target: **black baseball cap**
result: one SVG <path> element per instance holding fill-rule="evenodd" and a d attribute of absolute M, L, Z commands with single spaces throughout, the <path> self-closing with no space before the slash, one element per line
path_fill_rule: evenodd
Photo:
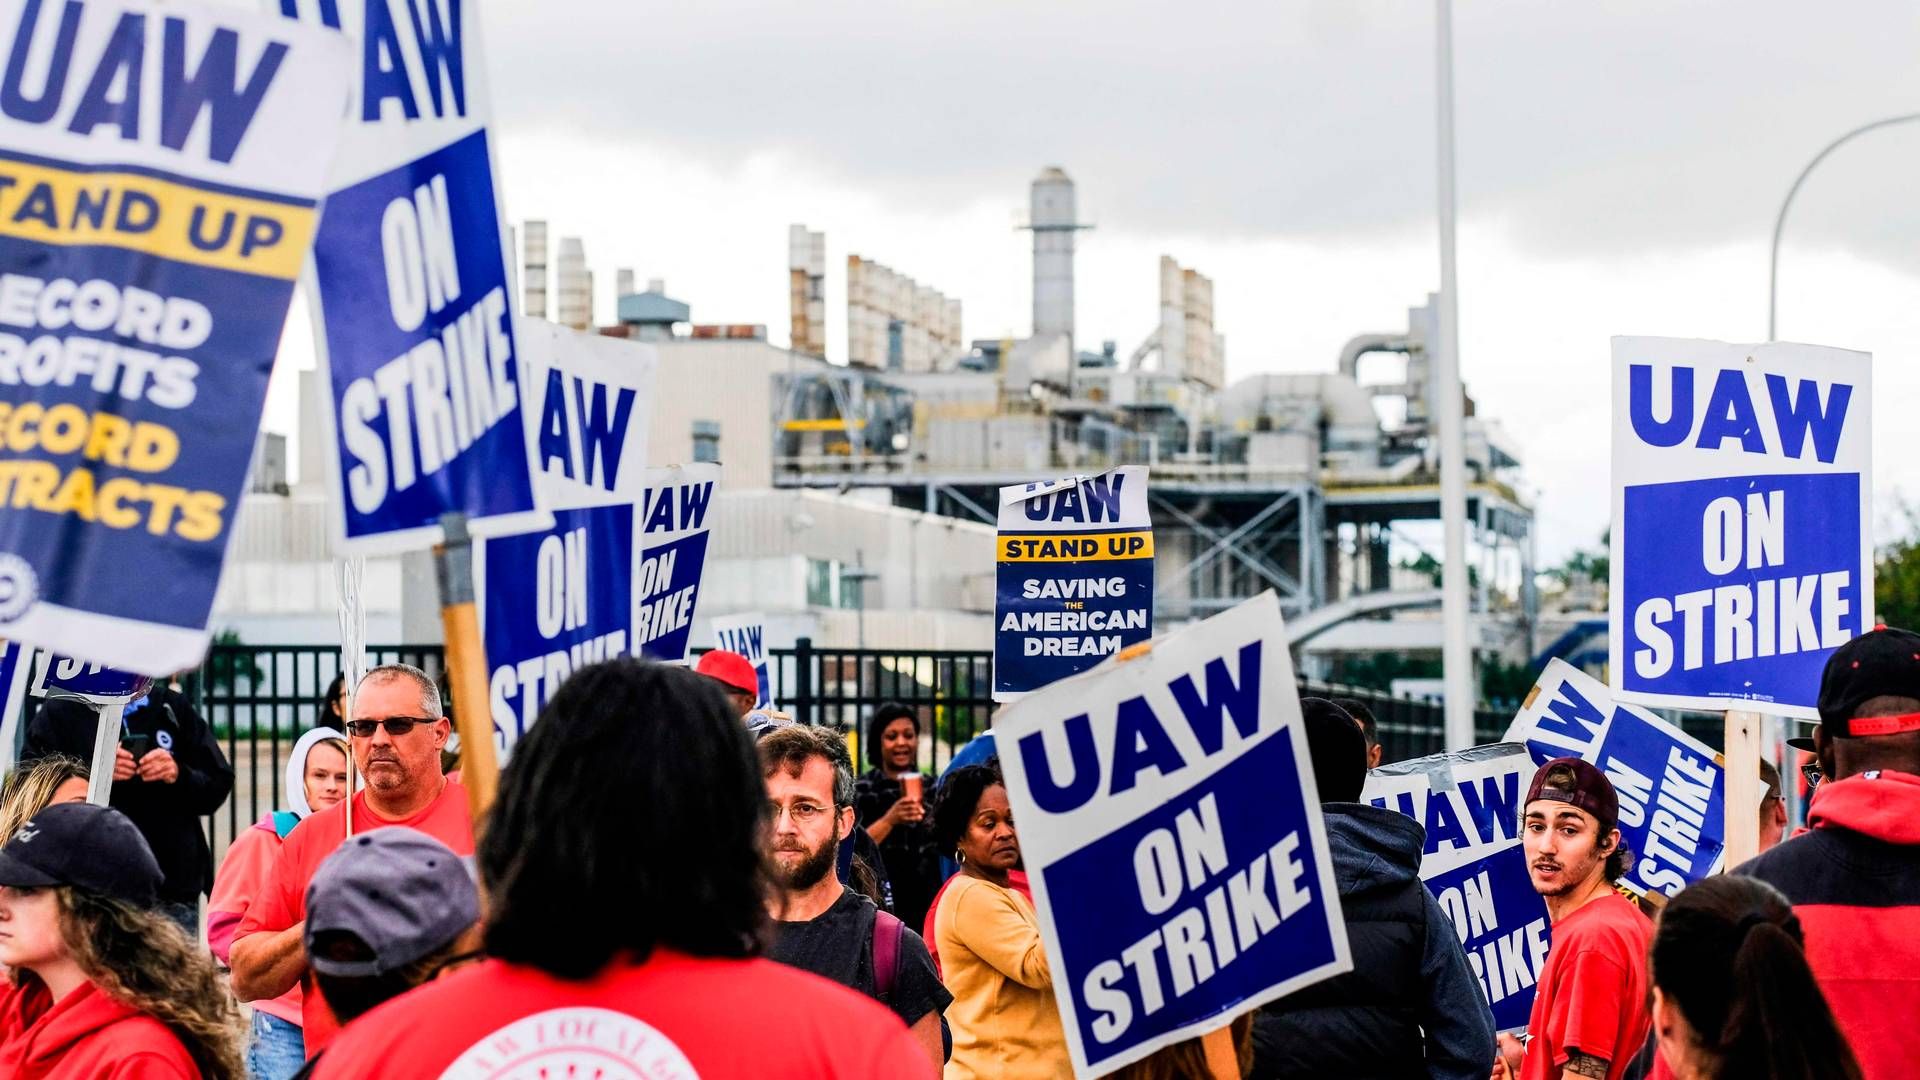
<path fill-rule="evenodd" d="M 51 805 L 34 816 L 0 849 L 0 886 L 41 888 L 65 885 L 145 907 L 152 907 L 164 876 L 143 835 L 123 813 L 111 808 L 83 802 Z"/>
<path fill-rule="evenodd" d="M 1920 730 L 1920 713 L 1864 718 L 1855 716 L 1861 705 L 1874 698 L 1886 696 L 1920 699 L 1920 634 L 1901 629 L 1878 626 L 1834 650 L 1823 671 L 1817 705 L 1822 727 L 1834 738 L 1863 737 Z"/>
<path fill-rule="evenodd" d="M 1603 829 L 1610 828 L 1618 821 L 1618 795 L 1610 780 L 1594 765 L 1580 758 L 1564 757 L 1549 761 L 1540 767 L 1530 785 L 1523 807 L 1539 800 L 1562 802 L 1591 814 L 1601 823 Z M 1547 786 L 1548 774 L 1560 768 L 1571 769 L 1572 785 Z"/>

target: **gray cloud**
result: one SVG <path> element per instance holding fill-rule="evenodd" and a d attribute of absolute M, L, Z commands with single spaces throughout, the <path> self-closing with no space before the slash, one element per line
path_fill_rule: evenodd
<path fill-rule="evenodd" d="M 654 5 L 578 0 L 563 7 L 528 2 L 485 6 L 497 106 L 508 129 L 563 127 L 592 138 L 635 140 L 727 167 L 770 149 L 898 203 L 934 208 L 1002 195 L 1011 203 L 1040 164 L 1064 163 L 1105 226 L 1229 237 L 1372 238 L 1429 233 L 1433 199 L 1432 8 L 1426 4 L 1149 3 L 1144 0 L 764 3 L 739 0 Z M 1824 141 L 1855 123 L 1920 106 L 1920 12 L 1886 0 L 1833 7 L 1792 2 L 1559 4 L 1525 0 L 1460 3 L 1456 21 L 1461 196 L 1465 213 L 1500 225 L 1521 250 L 1572 257 L 1762 240 L 1791 176 Z M 1920 153 L 1920 125 L 1875 135 L 1828 163 L 1795 214 L 1792 243 L 1838 246 L 1919 268 L 1920 208 L 1904 197 Z"/>

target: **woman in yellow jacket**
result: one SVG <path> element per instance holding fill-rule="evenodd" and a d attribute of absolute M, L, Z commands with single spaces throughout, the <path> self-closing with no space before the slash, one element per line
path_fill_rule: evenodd
<path fill-rule="evenodd" d="M 1071 1075 L 1071 1066 L 1036 913 L 1029 902 L 1009 887 L 1009 874 L 1021 861 L 1006 790 L 995 766 L 971 766 L 955 770 L 943 780 L 933 816 L 933 835 L 944 851 L 956 852 L 961 868 L 939 898 L 935 923 L 943 980 L 954 998 L 946 1013 L 954 1044 L 944 1080 L 1050 1080 Z"/>

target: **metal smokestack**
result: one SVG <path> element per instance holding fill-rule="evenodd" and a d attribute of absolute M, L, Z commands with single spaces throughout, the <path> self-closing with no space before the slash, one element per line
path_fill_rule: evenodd
<path fill-rule="evenodd" d="M 1065 334 L 1071 341 L 1075 328 L 1074 271 L 1075 232 L 1090 227 L 1078 222 L 1075 184 L 1060 167 L 1048 167 L 1031 183 L 1029 225 L 1033 235 L 1033 337 L 1038 338 Z"/>

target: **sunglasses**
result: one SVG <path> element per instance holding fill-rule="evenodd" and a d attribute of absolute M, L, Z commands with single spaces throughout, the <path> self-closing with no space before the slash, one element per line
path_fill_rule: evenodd
<path fill-rule="evenodd" d="M 380 720 L 354 720 L 346 722 L 345 727 L 350 735 L 357 738 L 370 738 L 374 733 L 376 728 L 384 728 L 388 735 L 397 738 L 409 734 L 415 726 L 423 724 L 430 725 L 438 722 L 438 718 L 406 717 L 393 717 Z"/>

